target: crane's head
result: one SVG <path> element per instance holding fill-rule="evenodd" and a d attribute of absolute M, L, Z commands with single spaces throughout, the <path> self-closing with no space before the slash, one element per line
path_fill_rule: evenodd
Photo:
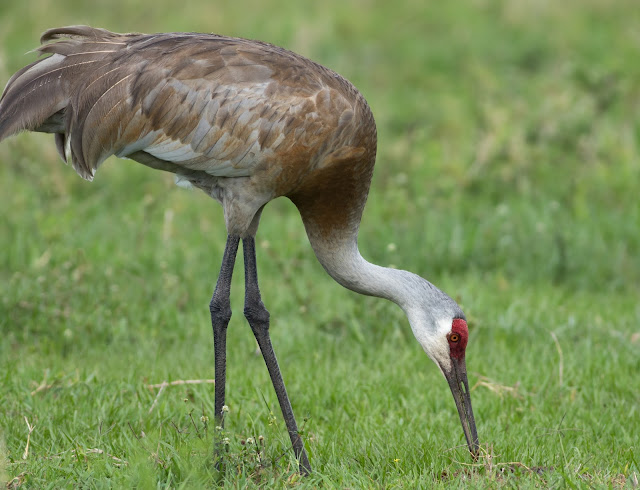
<path fill-rule="evenodd" d="M 432 314 L 422 315 L 418 318 L 409 316 L 410 321 L 414 334 L 428 356 L 439 366 L 447 381 L 453 395 L 463 428 L 468 447 L 474 459 L 478 457 L 479 442 L 470 397 L 465 358 L 465 353 L 469 335 L 466 321 L 461 311 L 456 307 L 456 311 L 436 319 Z"/>

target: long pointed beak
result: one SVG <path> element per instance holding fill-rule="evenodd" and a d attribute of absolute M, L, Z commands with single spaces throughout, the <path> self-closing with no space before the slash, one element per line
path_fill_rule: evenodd
<path fill-rule="evenodd" d="M 474 461 L 478 459 L 479 443 L 471 402 L 468 382 L 467 378 L 466 363 L 464 357 L 460 359 L 452 358 L 452 369 L 448 372 L 443 371 L 448 382 L 455 401 L 469 449 Z"/>

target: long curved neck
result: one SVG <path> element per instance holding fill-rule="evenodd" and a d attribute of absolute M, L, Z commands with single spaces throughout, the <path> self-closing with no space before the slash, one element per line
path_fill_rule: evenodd
<path fill-rule="evenodd" d="M 332 278 L 345 287 L 362 294 L 388 299 L 399 305 L 407 314 L 420 303 L 424 304 L 424 292 L 439 291 L 426 280 L 410 272 L 382 267 L 368 262 L 360 255 L 357 244 L 358 229 L 369 189 L 375 161 L 375 126 L 367 106 L 363 120 L 370 118 L 368 125 L 359 125 L 358 129 L 369 128 L 357 147 L 344 147 L 343 152 L 349 150 L 356 155 L 360 149 L 364 152 L 360 157 L 353 156 L 343 159 L 335 157 L 327 159 L 305 178 L 298 188 L 288 196 L 298 208 L 310 242 L 319 261 Z"/>
<path fill-rule="evenodd" d="M 345 287 L 361 294 L 379 297 L 390 300 L 400 306 L 407 317 L 415 337 L 422 346 L 431 345 L 434 336 L 439 325 L 451 328 L 451 318 L 464 318 L 462 311 L 455 301 L 442 291 L 425 279 L 408 271 L 382 267 L 368 262 L 360 255 L 355 235 L 348 239 L 323 239 L 309 234 L 310 242 L 319 261 L 332 278 Z"/>
<path fill-rule="evenodd" d="M 378 266 L 367 261 L 360 254 L 355 236 L 344 239 L 318 240 L 310 237 L 311 244 L 318 259 L 330 276 L 344 287 L 362 294 L 387 299 L 397 304 L 406 312 L 419 301 L 420 291 L 427 289 L 437 289 L 421 277 L 407 271 Z"/>

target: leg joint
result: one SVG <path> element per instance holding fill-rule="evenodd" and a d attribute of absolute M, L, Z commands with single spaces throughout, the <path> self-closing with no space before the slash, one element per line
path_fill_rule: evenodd
<path fill-rule="evenodd" d="M 218 319 L 227 322 L 231 319 L 232 313 L 230 306 L 228 302 L 217 301 L 216 298 L 213 298 L 210 303 L 209 307 L 212 318 Z"/>
<path fill-rule="evenodd" d="M 268 329 L 268 327 L 270 316 L 269 312 L 261 301 L 257 302 L 258 303 L 245 304 L 244 310 L 244 314 L 252 328 L 256 325 L 266 325 Z"/>

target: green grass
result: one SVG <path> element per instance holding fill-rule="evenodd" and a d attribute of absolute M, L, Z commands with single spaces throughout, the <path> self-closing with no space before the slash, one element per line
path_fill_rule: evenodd
<path fill-rule="evenodd" d="M 365 93 L 377 118 L 379 135 L 378 164 L 359 239 L 366 258 L 418 272 L 458 299 L 469 317 L 471 334 L 467 357 L 479 434 L 486 452 L 474 467 L 465 451 L 461 426 L 445 381 L 414 340 L 402 312 L 393 304 L 347 292 L 328 278 L 313 256 L 295 208 L 284 199 L 268 205 L 258 236 L 261 285 L 272 320 L 272 337 L 315 472 L 309 478 L 299 479 L 273 389 L 242 312 L 242 273 L 234 278 L 228 346 L 228 414 L 223 435 L 213 427 L 213 385 L 171 386 L 159 393 L 145 386 L 163 381 L 213 378 L 213 352 L 208 307 L 226 236 L 220 207 L 206 196 L 174 187 L 172 177 L 127 161 L 108 160 L 90 185 L 59 162 L 51 136 L 25 134 L 0 144 L 0 481 L 27 488 L 198 488 L 223 483 L 232 486 L 359 488 L 476 487 L 631 487 L 640 474 L 640 198 L 639 10 L 634 0 L 545 2 L 484 0 L 445 2 L 292 1 L 168 2 L 9 1 L 0 5 L 0 81 L 34 58 L 26 53 L 46 27 L 85 23 L 122 31 L 210 31 L 266 40 L 293 49 L 346 75 Z M 209 461 L 215 437 L 230 439 L 226 470 L 219 475 Z"/>

